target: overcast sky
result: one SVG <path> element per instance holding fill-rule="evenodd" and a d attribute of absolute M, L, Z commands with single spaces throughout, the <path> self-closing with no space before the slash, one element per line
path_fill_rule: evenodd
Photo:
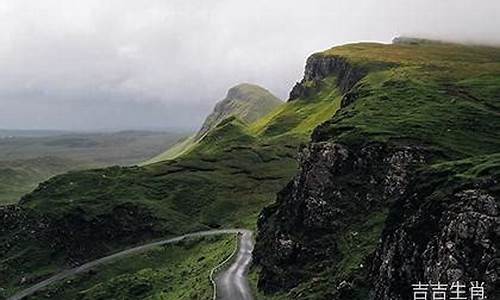
<path fill-rule="evenodd" d="M 227 89 L 241 81 L 263 85 L 284 100 L 293 85 L 302 75 L 305 60 L 309 54 L 342 43 L 365 40 L 387 42 L 397 35 L 410 35 L 480 42 L 500 43 L 500 0 L 303 0 L 244 0 L 83 0 L 79 1 L 65 0 L 0 0 L 0 128 L 101 129 L 165 128 L 197 128 L 214 103 L 224 97 Z"/>

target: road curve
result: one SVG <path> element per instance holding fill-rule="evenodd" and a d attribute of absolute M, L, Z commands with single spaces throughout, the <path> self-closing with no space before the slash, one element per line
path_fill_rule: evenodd
<path fill-rule="evenodd" d="M 229 268 L 216 276 L 216 289 L 217 299 L 222 300 L 251 300 L 253 299 L 246 275 L 252 259 L 252 253 L 254 246 L 254 242 L 252 236 L 252 232 L 247 230 L 242 230 L 241 232 L 239 249 L 236 258 Z"/>
<path fill-rule="evenodd" d="M 147 244 L 121 251 L 111 255 L 89 262 L 77 267 L 63 271 L 26 289 L 19 292 L 6 299 L 9 300 L 20 300 L 46 287 L 51 284 L 69 277 L 89 270 L 95 267 L 127 255 L 138 253 L 148 250 L 154 247 L 178 242 L 184 239 L 194 237 L 200 237 L 212 235 L 227 234 L 235 234 L 240 232 L 244 232 L 241 242 L 243 245 L 243 238 L 249 231 L 242 229 L 222 229 L 220 230 L 213 230 L 191 233 Z M 242 299 L 250 299 L 252 298 L 240 298 Z M 241 299 L 239 298 L 233 298 L 236 299 Z"/>

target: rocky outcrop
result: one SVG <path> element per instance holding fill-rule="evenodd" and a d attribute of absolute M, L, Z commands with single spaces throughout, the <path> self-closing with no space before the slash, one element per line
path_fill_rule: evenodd
<path fill-rule="evenodd" d="M 327 142 L 315 142 L 300 152 L 300 172 L 278 196 L 276 204 L 265 209 L 260 217 L 258 225 L 258 237 L 254 255 L 256 263 L 262 267 L 259 287 L 267 292 L 288 290 L 306 279 L 319 274 L 339 263 L 345 256 L 340 250 L 340 241 L 347 228 L 366 222 L 368 217 L 374 213 L 383 211 L 403 195 L 408 187 L 408 183 L 415 168 L 425 162 L 427 154 L 424 148 L 371 143 L 360 148 L 352 148 L 344 145 Z"/>
<path fill-rule="evenodd" d="M 482 135 L 481 120 L 471 117 L 482 113 L 471 104 L 480 98 L 475 93 L 489 97 L 474 86 L 462 87 L 459 95 L 449 92 L 448 83 L 444 92 L 438 89 L 444 74 L 453 69 L 431 67 L 426 63 L 415 64 L 423 71 L 407 73 L 407 63 L 415 57 L 427 62 L 435 53 L 431 50 L 425 55 L 418 51 L 403 58 L 402 54 L 415 45 L 431 41 L 400 38 L 393 42 L 399 45 L 372 46 L 366 44 L 315 54 L 308 59 L 304 77 L 291 91 L 289 100 L 312 101 L 341 93 L 340 108 L 335 115 L 314 130 L 311 144 L 300 151 L 300 171 L 278 195 L 275 203 L 263 210 L 259 219 L 255 258 L 260 273 L 259 288 L 268 293 L 286 293 L 286 299 L 358 299 L 381 300 L 412 299 L 412 283 L 439 283 L 451 285 L 457 280 L 470 286 L 471 281 L 483 282 L 488 299 L 500 299 L 500 174 L 497 139 L 494 131 Z M 456 100 L 461 95 L 467 110 L 458 111 Z M 491 116 L 498 114 L 498 107 L 488 106 Z M 497 88 L 496 83 L 485 82 L 484 87 Z M 474 134 L 485 136 L 471 143 Z M 448 59 L 444 50 L 439 63 Z M 495 104 L 496 98 L 492 94 L 488 101 Z M 469 147 L 464 152 L 458 148 Z M 363 80 L 370 73 L 370 79 Z"/>
<path fill-rule="evenodd" d="M 486 177 L 479 180 L 462 179 L 447 172 L 416 171 L 422 166 L 426 165 L 432 153 L 421 147 L 391 145 L 374 143 L 357 148 L 328 142 L 315 142 L 302 150 L 300 156 L 300 172 L 277 197 L 277 202 L 263 211 L 258 224 L 258 236 L 255 252 L 255 261 L 261 268 L 259 287 L 266 292 L 288 291 L 309 280 L 336 268 L 350 255 L 342 251 L 346 234 L 359 225 L 369 222 L 374 213 L 388 211 L 388 216 L 380 232 L 363 254 L 365 267 L 355 272 L 366 281 L 360 282 L 350 277 L 343 278 L 338 274 L 329 274 L 334 280 L 317 299 L 353 299 L 358 291 L 365 289 L 368 296 L 358 299 L 394 300 L 411 299 L 412 284 L 420 282 L 442 283 L 450 285 L 457 280 L 468 284 L 474 281 L 484 282 L 486 292 L 492 300 L 499 296 L 500 272 L 500 203 L 498 178 Z M 290 299 L 301 299 L 291 292 Z"/>
<path fill-rule="evenodd" d="M 474 281 L 484 282 L 485 293 L 489 299 L 497 299 L 500 295 L 500 222 L 498 188 L 498 182 L 492 178 L 474 182 L 449 184 L 447 175 L 439 174 L 425 175 L 419 174 L 412 187 L 391 211 L 378 249 L 375 254 L 370 276 L 373 286 L 374 299 L 411 299 L 413 283 L 423 282 L 451 284 L 457 281 L 469 285 Z"/>
<path fill-rule="evenodd" d="M 338 56 L 326 56 L 319 54 L 314 54 L 309 57 L 306 64 L 305 71 L 303 79 L 294 86 L 289 95 L 289 101 L 290 101 L 300 98 L 305 98 L 316 93 L 320 86 L 320 81 L 325 78 L 331 76 L 337 77 L 337 85 L 342 94 L 346 93 L 360 80 L 366 75 L 366 71 L 359 67 L 356 67 L 350 63 L 345 58 Z"/>

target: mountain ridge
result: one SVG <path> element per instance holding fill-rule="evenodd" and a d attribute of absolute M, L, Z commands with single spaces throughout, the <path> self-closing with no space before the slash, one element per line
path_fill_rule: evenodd
<path fill-rule="evenodd" d="M 181 141 L 161 154 L 149 160 L 144 164 L 155 163 L 164 160 L 173 159 L 192 150 L 195 146 L 209 131 L 213 129 L 227 118 L 234 116 L 246 123 L 252 123 L 280 106 L 283 102 L 266 89 L 254 84 L 242 83 L 230 88 L 227 93 L 225 98 L 217 103 L 212 111 L 205 119 L 201 127 L 197 133 Z"/>
<path fill-rule="evenodd" d="M 246 83 L 241 83 L 229 89 L 225 98 L 217 103 L 211 114 L 207 117 L 198 133 L 196 135 L 196 139 L 200 139 L 211 129 L 212 129 L 225 119 L 231 116 L 235 116 L 246 123 L 252 123 L 270 112 L 283 103 L 282 101 L 273 95 L 267 90 L 259 86 Z"/>
<path fill-rule="evenodd" d="M 258 281 L 259 297 L 274 299 L 406 299 L 414 281 L 484 280 L 488 295 L 498 295 L 495 257 L 498 253 L 498 207 L 499 143 L 498 96 L 500 92 L 500 49 L 444 44 L 393 44 L 360 43 L 336 47 L 314 55 L 306 66 L 303 80 L 294 88 L 296 97 L 249 124 L 236 116 L 223 119 L 192 148 L 174 159 L 138 167 L 101 169 L 70 173 L 52 178 L 24 197 L 20 204 L 0 211 L 1 258 L 0 285 L 9 287 L 9 293 L 23 287 L 22 277 L 29 273 L 28 282 L 39 280 L 70 264 L 78 264 L 135 243 L 196 230 L 234 226 L 253 228 L 257 219 L 258 231 L 252 276 Z M 481 253 L 486 261 L 476 262 L 473 253 Z M 495 275 L 488 278 L 482 270 Z"/>
<path fill-rule="evenodd" d="M 307 140 L 314 127 L 328 118 L 336 106 L 328 109 L 328 103 L 341 101 L 335 94 L 318 101 L 307 102 L 284 103 L 261 122 L 262 118 L 249 124 L 234 116 L 225 119 L 212 129 L 188 151 L 173 159 L 135 167 L 118 167 L 72 172 L 54 177 L 42 183 L 31 193 L 23 197 L 20 203 L 0 212 L 0 235 L 3 239 L 1 257 L 5 262 L 0 270 L 0 285 L 7 287 L 7 295 L 58 271 L 136 244 L 193 231 L 224 227 L 239 227 L 254 228 L 256 218 L 261 209 L 272 202 L 276 193 L 297 171 L 296 149 Z M 295 130 L 288 132 L 285 128 L 292 128 L 289 120 L 293 120 Z M 21 280 L 26 274 L 30 274 L 26 280 Z M 281 129 L 259 131 L 267 128 Z"/>

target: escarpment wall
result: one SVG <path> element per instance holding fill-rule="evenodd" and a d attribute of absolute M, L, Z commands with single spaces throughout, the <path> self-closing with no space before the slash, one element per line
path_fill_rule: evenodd
<path fill-rule="evenodd" d="M 350 63 L 345 58 L 337 56 L 325 56 L 318 54 L 314 54 L 308 58 L 303 79 L 294 86 L 291 91 L 289 97 L 289 101 L 308 96 L 317 91 L 319 81 L 329 76 L 337 76 L 337 85 L 342 94 L 346 93 L 361 79 L 366 75 L 366 71 L 359 67 L 356 67 Z"/>

